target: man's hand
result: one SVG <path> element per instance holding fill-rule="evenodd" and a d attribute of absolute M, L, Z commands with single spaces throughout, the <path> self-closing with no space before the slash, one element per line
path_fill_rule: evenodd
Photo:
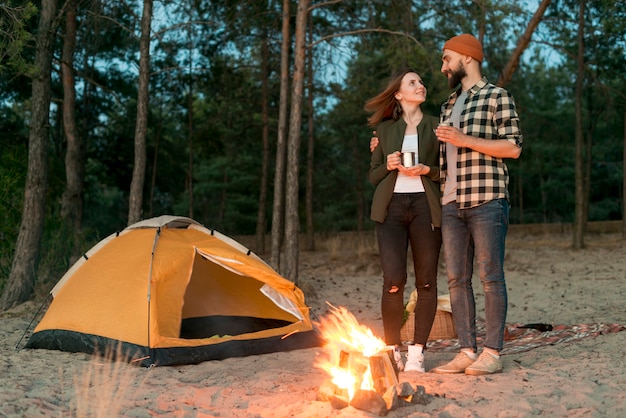
<path fill-rule="evenodd" d="M 463 134 L 460 130 L 452 126 L 443 125 L 439 125 L 435 130 L 435 134 L 439 140 L 439 141 L 449 143 L 458 147 L 468 147 L 466 139 L 467 135 Z"/>
<path fill-rule="evenodd" d="M 378 146 L 379 142 L 376 132 L 377 131 L 373 131 L 373 136 L 371 137 L 370 144 L 370 152 L 373 152 L 377 146 Z"/>
<path fill-rule="evenodd" d="M 510 158 L 517 159 L 521 153 L 521 148 L 514 143 L 506 139 L 483 139 L 464 134 L 461 130 L 451 126 L 441 125 L 434 131 L 439 141 L 449 143 L 459 148 L 462 147 L 470 148 L 481 153 L 497 158 Z"/>

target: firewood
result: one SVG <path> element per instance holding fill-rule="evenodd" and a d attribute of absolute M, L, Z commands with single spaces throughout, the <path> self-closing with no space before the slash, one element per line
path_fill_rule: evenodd
<path fill-rule="evenodd" d="M 379 416 L 386 416 L 388 412 L 387 405 L 381 394 L 370 390 L 358 390 L 350 402 L 350 405 L 357 409 L 373 413 Z"/>

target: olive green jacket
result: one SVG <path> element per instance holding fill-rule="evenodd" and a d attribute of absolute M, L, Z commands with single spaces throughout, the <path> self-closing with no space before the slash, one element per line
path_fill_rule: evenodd
<path fill-rule="evenodd" d="M 406 125 L 403 119 L 396 120 L 386 120 L 377 126 L 376 133 L 380 143 L 372 153 L 369 174 L 369 180 L 376 187 L 372 201 L 370 218 L 377 222 L 382 222 L 386 219 L 388 205 L 392 198 L 398 171 L 387 171 L 386 156 L 396 151 L 401 151 Z M 418 135 L 418 152 L 419 162 L 430 167 L 430 173 L 421 177 L 425 190 L 433 224 L 436 228 L 441 226 L 441 196 L 439 180 L 439 142 L 434 133 L 439 121 L 435 116 L 425 115 L 417 127 Z"/>

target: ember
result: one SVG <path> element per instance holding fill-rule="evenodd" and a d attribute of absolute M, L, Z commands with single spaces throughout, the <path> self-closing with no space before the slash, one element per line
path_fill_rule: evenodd
<path fill-rule="evenodd" d="M 373 334 L 369 328 L 359 324 L 355 317 L 344 308 L 331 306 L 329 313 L 317 324 L 322 336 L 326 357 L 318 361 L 316 366 L 324 370 L 330 375 L 330 379 L 322 384 L 318 392 L 317 400 L 330 402 L 333 407 L 339 409 L 350 406 L 383 416 L 390 410 L 403 406 L 414 404 L 427 404 L 431 401 L 422 386 L 412 387 L 407 383 L 400 384 L 398 380 L 398 371 L 394 358 L 393 347 L 386 346 L 384 342 Z"/>

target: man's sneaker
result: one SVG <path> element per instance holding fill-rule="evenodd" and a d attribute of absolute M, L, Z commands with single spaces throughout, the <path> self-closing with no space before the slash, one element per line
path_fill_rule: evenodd
<path fill-rule="evenodd" d="M 404 372 L 414 371 L 421 372 L 425 372 L 424 365 L 424 358 L 423 347 L 418 345 L 409 345 L 408 350 L 407 361 L 404 367 Z"/>
<path fill-rule="evenodd" d="M 466 371 L 466 369 L 476 361 L 476 354 L 473 355 L 474 358 L 472 358 L 467 351 L 462 351 L 457 354 L 453 360 L 448 363 L 431 370 L 435 373 L 446 374 L 458 373 L 462 373 Z"/>
<path fill-rule="evenodd" d="M 465 374 L 470 375 L 484 375 L 497 373 L 501 373 L 503 369 L 501 357 L 496 357 L 488 352 L 483 351 L 475 362 L 470 366 L 465 369 Z"/>

